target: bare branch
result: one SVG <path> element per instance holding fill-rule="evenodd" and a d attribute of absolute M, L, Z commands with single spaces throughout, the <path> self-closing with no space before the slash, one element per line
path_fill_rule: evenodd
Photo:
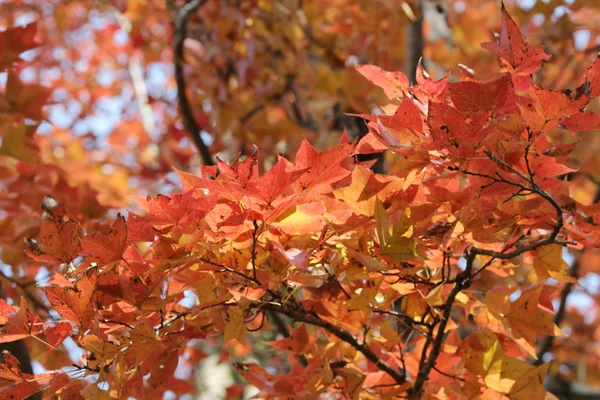
<path fill-rule="evenodd" d="M 416 73 L 418 65 L 423 56 L 424 45 L 423 24 L 423 10 L 420 1 L 417 6 L 417 10 L 414 11 L 410 17 L 411 21 L 407 27 L 406 44 L 406 49 L 407 53 L 406 58 L 406 67 L 405 72 L 411 84 L 416 84 Z"/>

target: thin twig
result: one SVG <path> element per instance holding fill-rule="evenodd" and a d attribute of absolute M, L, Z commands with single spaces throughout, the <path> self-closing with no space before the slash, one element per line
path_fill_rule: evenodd
<path fill-rule="evenodd" d="M 221 268 L 225 271 L 228 272 L 235 274 L 260 286 L 261 286 L 261 282 L 254 278 L 246 275 L 239 271 L 237 271 L 223 264 L 214 262 L 202 257 L 198 260 L 207 264 Z"/>

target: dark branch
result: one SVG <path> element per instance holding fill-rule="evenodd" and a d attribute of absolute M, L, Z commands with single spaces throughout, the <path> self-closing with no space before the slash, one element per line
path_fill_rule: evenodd
<path fill-rule="evenodd" d="M 208 148 L 201 136 L 201 130 L 197 123 L 192 109 L 186 94 L 186 87 L 185 78 L 183 70 L 183 49 L 187 31 L 187 23 L 192 13 L 196 11 L 201 6 L 208 0 L 192 0 L 181 8 L 177 16 L 174 26 L 174 40 L 173 47 L 174 57 L 175 77 L 177 85 L 177 95 L 179 107 L 184 125 L 199 151 L 205 165 L 213 165 L 215 164 Z"/>
<path fill-rule="evenodd" d="M 406 65 L 405 72 L 411 84 L 416 84 L 416 73 L 418 65 L 423 56 L 424 45 L 423 26 L 423 13 L 422 6 L 419 2 L 414 16 L 411 17 L 412 20 L 407 28 L 406 43 Z"/>
<path fill-rule="evenodd" d="M 292 306 L 285 304 L 269 303 L 257 303 L 257 307 L 287 316 L 295 321 L 304 322 L 315 326 L 319 326 L 353 347 L 380 369 L 389 375 L 400 385 L 405 382 L 404 374 L 400 371 L 393 368 L 381 359 L 365 344 L 359 342 L 351 333 L 320 318 L 318 316 L 310 315 L 308 311 L 303 309 L 298 306 Z"/>
<path fill-rule="evenodd" d="M 214 262 L 203 257 L 202 257 L 198 260 L 213 266 L 218 267 L 223 269 L 223 271 L 214 271 L 217 272 L 229 272 L 241 277 L 254 283 L 259 286 L 262 286 L 261 282 L 254 278 L 246 275 L 239 271 L 237 271 L 223 264 Z"/>
<path fill-rule="evenodd" d="M 425 384 L 429 378 L 430 371 L 435 368 L 437 358 L 441 350 L 445 335 L 445 331 L 457 295 L 463 290 L 469 287 L 475 277 L 497 259 L 510 259 L 526 252 L 531 251 L 550 244 L 565 244 L 565 242 L 557 239 L 564 224 L 563 211 L 554 198 L 540 187 L 534 180 L 535 173 L 531 169 L 529 159 L 529 150 L 531 146 L 527 145 L 524 156 L 527 170 L 527 175 L 521 172 L 489 152 L 485 152 L 486 156 L 525 181 L 528 186 L 503 178 L 498 172 L 496 176 L 472 173 L 468 171 L 462 171 L 463 173 L 490 179 L 491 183 L 483 186 L 484 189 L 496 183 L 502 183 L 509 184 L 527 192 L 538 195 L 547 201 L 556 210 L 556 221 L 553 225 L 551 233 L 544 238 L 529 244 L 519 244 L 514 246 L 514 250 L 507 252 L 512 246 L 507 246 L 501 251 L 496 251 L 473 247 L 466 253 L 466 265 L 465 270 L 458 274 L 453 281 L 454 285 L 444 305 L 441 319 L 437 328 L 437 334 L 433 340 L 433 326 L 425 344 L 416 380 L 409 392 L 409 398 L 420 399 Z M 475 259 L 479 254 L 491 257 L 486 264 L 477 271 L 473 271 Z M 572 288 L 568 285 L 563 290 L 563 298 L 560 307 L 565 308 L 566 298 Z M 552 344 L 552 338 L 546 339 L 548 343 L 543 344 L 541 350 L 548 351 Z M 564 316 L 565 310 L 561 309 L 557 314 L 555 320 L 561 321 Z M 431 348 L 428 356 L 427 353 L 430 346 Z M 546 345 L 548 350 L 543 350 Z"/>
<path fill-rule="evenodd" d="M 425 384 L 429 378 L 430 372 L 435 367 L 445 336 L 445 330 L 448 323 L 455 299 L 460 292 L 471 285 L 473 266 L 476 254 L 471 251 L 467 257 L 467 265 L 464 271 L 457 275 L 454 285 L 443 307 L 442 316 L 437 330 L 437 334 L 433 340 L 429 334 L 423 350 L 423 354 L 418 374 L 414 384 L 409 393 L 409 397 L 415 399 L 420 399 Z M 427 361 L 423 363 L 429 344 L 431 342 L 431 350 L 427 357 Z M 434 329 L 432 328 L 429 333 L 433 334 Z"/>
<path fill-rule="evenodd" d="M 559 308 L 554 317 L 554 323 L 559 327 L 566 314 L 566 305 L 567 299 L 574 285 L 572 282 L 566 283 L 561 292 Z M 538 366 L 543 363 L 543 356 L 547 353 L 551 351 L 553 345 L 554 337 L 549 335 L 547 335 L 537 351 L 537 359 L 532 361 L 532 365 Z M 569 275 L 571 277 L 576 278 L 578 274 L 580 266 L 579 262 L 577 259 L 572 266 Z"/>

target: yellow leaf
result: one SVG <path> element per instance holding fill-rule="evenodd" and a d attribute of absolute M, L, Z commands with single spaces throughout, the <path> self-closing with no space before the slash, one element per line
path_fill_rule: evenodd
<path fill-rule="evenodd" d="M 487 387 L 512 399 L 543 399 L 546 393 L 543 386 L 543 382 L 548 366 L 544 365 L 538 367 L 534 367 L 525 362 L 507 355 L 494 333 L 479 331 L 470 335 L 464 342 L 466 347 L 462 357 L 466 367 L 473 375 L 482 376 Z"/>
<path fill-rule="evenodd" d="M 84 389 L 81 393 L 84 399 L 89 400 L 112 400 L 117 399 L 110 395 L 108 391 L 100 389 L 96 384 L 91 384 Z"/>
<path fill-rule="evenodd" d="M 534 260 L 533 265 L 539 281 L 549 278 L 553 278 L 565 282 L 577 283 L 576 279 L 567 274 L 568 264 L 563 259 L 563 246 L 556 244 L 545 246 L 540 249 L 537 256 Z"/>
<path fill-rule="evenodd" d="M 33 162 L 39 161 L 39 157 L 37 153 L 37 149 L 31 138 L 32 133 L 37 129 L 33 126 L 27 126 L 24 124 L 20 124 L 9 128 L 5 128 L 7 132 L 2 135 L 2 145 L 0 149 L 0 154 L 14 158 L 22 161 Z"/>
<path fill-rule="evenodd" d="M 388 216 L 380 201 L 377 200 L 375 206 L 375 215 L 377 224 L 376 228 L 380 243 L 381 251 L 381 255 L 389 256 L 399 260 L 405 260 L 417 257 L 416 242 L 409 237 L 412 236 L 412 227 L 407 219 L 403 218 L 394 225 L 393 229 L 390 229 Z"/>
<path fill-rule="evenodd" d="M 543 383 L 549 367 L 549 363 L 545 363 L 535 368 L 531 368 L 520 376 L 512 387 L 508 395 L 511 400 L 524 400 L 539 399 L 548 398 L 549 393 L 544 390 Z"/>
<path fill-rule="evenodd" d="M 349 309 L 354 310 L 359 310 L 365 312 L 369 312 L 370 306 L 376 304 L 375 296 L 376 298 L 377 292 L 375 289 L 362 288 L 359 294 L 355 295 L 354 294 L 347 304 Z"/>
<path fill-rule="evenodd" d="M 387 198 L 393 192 L 400 189 L 400 180 L 385 176 L 374 174 L 368 169 L 359 165 L 354 168 L 352 175 L 352 183 L 349 185 L 334 191 L 334 194 L 337 199 L 344 200 L 352 209 L 356 214 L 372 217 L 383 209 L 383 207 L 376 211 L 377 203 L 381 204 L 378 200 Z"/>
<path fill-rule="evenodd" d="M 224 342 L 227 342 L 232 339 L 236 339 L 240 344 L 245 344 L 246 339 L 247 327 L 246 323 L 244 319 L 244 314 L 243 310 L 239 307 L 229 307 L 229 320 L 226 326 L 224 333 Z"/>
<path fill-rule="evenodd" d="M 284 233 L 292 235 L 304 234 L 308 233 L 321 232 L 326 223 L 324 216 L 325 210 L 322 203 L 317 202 L 311 203 L 301 204 L 281 216 L 273 225 L 281 229 Z"/>
<path fill-rule="evenodd" d="M 358 400 L 361 392 L 362 392 L 362 386 L 366 376 L 362 373 L 353 368 L 345 367 L 340 369 L 336 370 L 337 374 L 344 378 L 345 384 L 344 392 L 349 395 L 350 398 L 354 400 Z"/>
<path fill-rule="evenodd" d="M 442 306 L 444 304 L 444 300 L 442 296 L 443 288 L 444 285 L 439 285 L 430 291 L 425 298 L 430 306 L 434 307 L 438 306 Z"/>
<path fill-rule="evenodd" d="M 544 286 L 540 285 L 532 289 L 524 290 L 519 298 L 510 304 L 509 311 L 505 317 L 513 333 L 517 338 L 521 337 L 535 347 L 536 339 L 539 334 L 556 336 L 560 336 L 564 335 L 554 322 L 554 317 L 553 313 L 543 308 L 539 307 L 539 299 Z"/>

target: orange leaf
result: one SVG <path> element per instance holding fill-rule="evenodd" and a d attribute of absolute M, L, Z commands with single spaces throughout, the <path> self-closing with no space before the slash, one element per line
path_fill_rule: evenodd
<path fill-rule="evenodd" d="M 385 71 L 378 67 L 373 65 L 361 65 L 356 67 L 356 70 L 375 85 L 383 89 L 386 95 L 391 99 L 399 97 L 403 97 L 405 92 L 409 86 L 408 78 L 402 72 L 391 72 Z"/>
<path fill-rule="evenodd" d="M 82 238 L 81 243 L 82 248 L 81 252 L 90 257 L 91 261 L 97 262 L 99 266 L 103 266 L 107 264 L 121 259 L 126 246 L 127 234 L 127 229 L 124 216 L 119 214 L 116 219 L 105 232 L 95 232 Z"/>

